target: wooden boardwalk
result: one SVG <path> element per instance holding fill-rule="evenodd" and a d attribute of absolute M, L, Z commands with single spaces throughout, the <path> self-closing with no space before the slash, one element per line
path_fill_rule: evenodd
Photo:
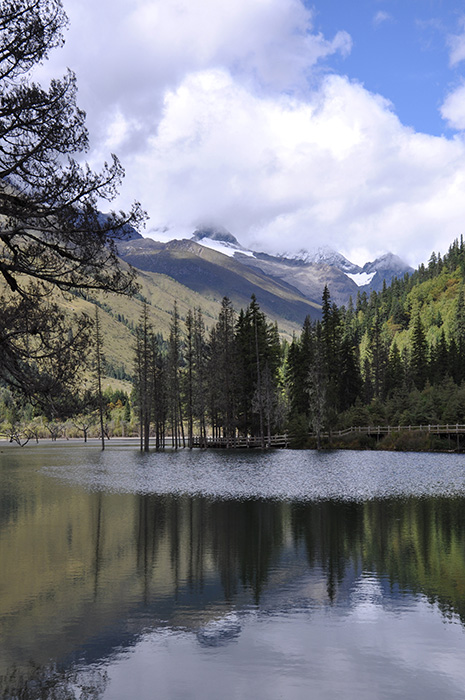
<path fill-rule="evenodd" d="M 372 436 L 404 432 L 422 432 L 444 436 L 465 434 L 465 424 L 423 424 L 419 425 L 378 426 L 352 427 L 342 430 L 334 431 L 330 434 L 333 436 L 343 436 L 355 433 L 363 433 Z M 322 433 L 320 437 L 329 437 L 328 433 Z"/>
<path fill-rule="evenodd" d="M 260 437 L 254 436 L 246 436 L 248 437 L 239 436 L 232 438 L 216 438 L 208 437 L 205 445 L 205 439 L 194 435 L 193 447 L 234 449 L 263 448 L 288 448 L 291 436 L 285 435 L 274 435 L 269 438 L 265 436 L 263 443 Z"/>
<path fill-rule="evenodd" d="M 407 432 L 418 432 L 432 434 L 443 437 L 450 437 L 454 436 L 459 440 L 460 436 L 465 434 L 465 424 L 420 424 L 422 425 L 372 426 L 353 426 L 349 428 L 320 433 L 320 439 L 327 439 L 348 436 L 352 434 L 365 434 L 371 437 L 379 438 L 389 434 Z M 227 438 L 216 438 L 208 437 L 205 445 L 205 439 L 194 435 L 193 447 L 202 448 L 245 449 L 255 449 L 260 448 L 265 449 L 288 448 L 292 442 L 292 434 L 282 434 L 269 437 L 265 436 L 263 442 L 260 437 L 255 436 Z M 317 438 L 316 433 L 309 433 L 308 438 Z"/>

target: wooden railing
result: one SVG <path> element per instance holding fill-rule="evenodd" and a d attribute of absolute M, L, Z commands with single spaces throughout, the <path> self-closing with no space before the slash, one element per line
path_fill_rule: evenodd
<path fill-rule="evenodd" d="M 342 436 L 354 433 L 364 433 L 370 435 L 383 435 L 400 432 L 410 432 L 417 431 L 445 435 L 455 435 L 465 433 L 465 424 L 421 424 L 419 425 L 376 426 L 352 427 L 341 430 L 336 430 L 331 432 L 331 436 Z M 320 433 L 321 437 L 329 437 L 329 433 Z"/>
<path fill-rule="evenodd" d="M 208 437 L 205 445 L 205 439 L 194 435 L 193 443 L 193 447 L 206 447 L 229 448 L 285 448 L 289 446 L 290 437 L 286 434 L 284 435 L 274 435 L 269 437 L 265 436 L 263 439 L 258 436 L 239 436 L 230 438 L 222 437 L 216 438 Z"/>
<path fill-rule="evenodd" d="M 320 439 L 326 439 L 347 436 L 353 434 L 365 434 L 372 437 L 379 437 L 393 433 L 408 432 L 425 432 L 445 436 L 459 436 L 465 433 L 465 424 L 419 424 L 421 425 L 373 426 L 354 426 L 344 429 L 320 433 Z M 292 442 L 293 436 L 289 434 L 283 434 L 262 437 L 256 436 L 239 436 L 231 438 L 221 437 L 215 438 L 209 437 L 205 439 L 195 435 L 192 447 L 235 448 L 288 448 Z M 308 438 L 317 438 L 316 432 L 309 432 Z"/>

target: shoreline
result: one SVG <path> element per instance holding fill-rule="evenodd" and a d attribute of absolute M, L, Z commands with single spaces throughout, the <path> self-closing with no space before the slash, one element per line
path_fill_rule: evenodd
<path fill-rule="evenodd" d="M 465 438 L 454 447 L 452 445 L 455 441 L 450 438 L 445 439 L 433 436 L 424 431 L 413 431 L 409 433 L 392 433 L 377 438 L 365 435 L 338 436 L 331 439 L 325 438 L 321 440 L 320 452 L 326 452 L 340 450 L 367 451 L 417 452 L 452 454 L 458 454 L 465 453 Z M 61 437 L 53 439 L 47 438 L 32 439 L 22 446 L 8 439 L 0 439 L 0 451 L 4 448 L 50 447 L 56 445 L 62 448 L 66 445 L 97 447 L 101 447 L 101 438 L 88 438 L 86 442 L 81 438 L 71 438 Z M 255 447 L 245 448 L 223 447 L 219 448 L 211 446 L 206 448 L 193 447 L 192 450 L 205 450 L 253 451 L 264 449 L 264 451 L 282 449 L 301 451 L 307 450 L 318 451 L 315 438 L 308 438 L 304 440 L 290 439 L 287 448 L 275 447 L 265 448 Z M 105 440 L 105 447 L 126 445 L 139 448 L 140 442 L 140 437 L 136 436 L 125 437 L 115 436 Z M 190 448 L 179 446 L 176 450 L 168 443 L 166 447 L 157 451 L 184 451 Z M 151 443 L 149 451 L 154 453 L 156 449 Z"/>

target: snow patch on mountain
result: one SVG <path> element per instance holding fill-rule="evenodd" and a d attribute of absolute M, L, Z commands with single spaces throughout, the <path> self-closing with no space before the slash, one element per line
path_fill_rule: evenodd
<path fill-rule="evenodd" d="M 235 253 L 239 252 L 245 255 L 253 257 L 253 252 L 246 249 L 241 245 L 234 235 L 229 232 L 226 228 L 219 226 L 202 225 L 195 230 L 190 239 L 203 246 L 207 247 L 230 257 L 234 257 Z"/>
<path fill-rule="evenodd" d="M 359 287 L 369 285 L 374 277 L 376 273 L 376 271 L 368 274 L 364 272 L 356 273 L 346 273 L 347 277 L 353 280 Z"/>
<path fill-rule="evenodd" d="M 225 242 L 204 237 L 205 238 L 196 241 L 198 244 L 203 246 L 214 250 L 230 257 L 234 257 L 237 252 L 250 257 L 254 257 L 254 253 L 243 248 L 239 246 Z"/>

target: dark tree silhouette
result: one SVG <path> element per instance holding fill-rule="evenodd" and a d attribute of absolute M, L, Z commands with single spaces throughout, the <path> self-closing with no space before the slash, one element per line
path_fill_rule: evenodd
<path fill-rule="evenodd" d="M 96 206 L 102 201 L 111 201 L 115 196 L 124 173 L 116 156 L 97 173 L 75 158 L 89 148 L 84 112 L 76 105 L 76 78 L 70 70 L 63 78 L 52 80 L 47 89 L 31 81 L 30 74 L 35 65 L 46 59 L 49 51 L 63 43 L 63 30 L 68 22 L 59 0 L 5 0 L 0 2 L 0 281 L 0 328 L 0 377 L 30 393 L 45 390 L 40 381 L 31 383 L 32 364 L 36 378 L 41 374 L 40 358 L 35 349 L 32 357 L 20 345 L 27 346 L 27 335 L 42 333 L 43 339 L 51 332 L 49 318 L 57 312 L 46 297 L 53 290 L 101 289 L 129 294 L 135 288 L 133 271 L 119 265 L 115 240 L 125 235 L 129 226 L 139 226 L 145 217 L 137 203 L 127 215 L 121 212 L 102 215 Z M 11 324 L 15 311 L 21 316 L 31 316 L 31 322 L 22 334 L 16 323 L 14 343 L 5 342 L 5 336 L 11 340 Z M 52 333 L 57 358 L 61 355 L 58 329 Z M 62 346 L 67 349 L 66 332 L 61 338 Z"/>

